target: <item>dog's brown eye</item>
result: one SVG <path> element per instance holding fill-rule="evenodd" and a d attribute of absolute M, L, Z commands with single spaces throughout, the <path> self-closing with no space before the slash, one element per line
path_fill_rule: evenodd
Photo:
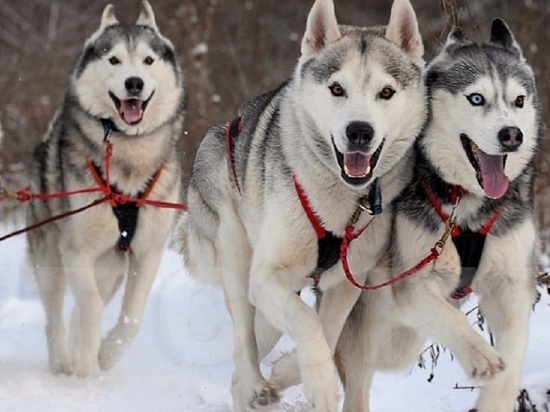
<path fill-rule="evenodd" d="M 151 57 L 149 56 L 144 59 L 144 64 L 148 65 L 152 65 L 154 61 L 155 60 Z"/>
<path fill-rule="evenodd" d="M 340 97 L 344 96 L 345 92 L 343 87 L 338 83 L 333 83 L 333 84 L 329 86 L 329 90 L 330 90 L 333 96 Z"/>
<path fill-rule="evenodd" d="M 517 97 L 514 102 L 514 105 L 519 108 L 523 108 L 524 104 L 525 96 L 521 95 Z"/>
<path fill-rule="evenodd" d="M 391 99 L 395 93 L 395 90 L 392 88 L 388 86 L 386 87 L 384 87 L 379 93 L 378 97 L 382 99 L 387 100 Z"/>
<path fill-rule="evenodd" d="M 120 60 L 116 57 L 114 56 L 110 58 L 108 59 L 110 60 L 108 60 L 111 65 L 116 65 L 120 64 Z"/>

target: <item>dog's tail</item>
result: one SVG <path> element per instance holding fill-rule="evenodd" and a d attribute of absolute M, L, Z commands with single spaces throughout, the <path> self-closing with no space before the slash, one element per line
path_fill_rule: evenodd
<path fill-rule="evenodd" d="M 206 238 L 198 233 L 193 223 L 189 221 L 189 212 L 181 213 L 176 225 L 172 240 L 172 248 L 183 257 L 183 261 L 191 276 L 203 282 L 215 285 L 219 283 L 216 252 L 210 239 Z"/>
<path fill-rule="evenodd" d="M 188 250 L 188 240 L 187 242 L 188 234 L 188 213 L 184 211 L 180 216 L 177 221 L 173 235 L 172 244 L 172 248 L 182 256 L 186 265 L 188 264 L 187 260 L 186 260 L 189 255 Z"/>

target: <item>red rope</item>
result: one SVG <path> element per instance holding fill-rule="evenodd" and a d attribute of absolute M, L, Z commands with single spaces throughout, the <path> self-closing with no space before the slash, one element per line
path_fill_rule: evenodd
<path fill-rule="evenodd" d="M 77 209 L 73 210 L 57 215 L 45 220 L 16 231 L 8 234 L 4 236 L 0 237 L 0 242 L 1 242 L 10 238 L 17 235 L 28 232 L 41 227 L 45 225 L 56 221 L 70 216 L 79 213 L 88 209 L 104 202 L 108 200 L 107 196 L 102 198 L 94 200 L 94 201 L 84 206 Z"/>
<path fill-rule="evenodd" d="M 54 193 L 31 193 L 28 188 L 17 191 L 12 193 L 5 190 L 2 192 L 8 194 L 1 198 L 0 201 L 11 199 L 17 200 L 22 203 L 32 200 L 36 199 L 41 200 L 49 200 L 59 198 L 66 197 L 78 194 L 98 192 L 102 191 L 102 189 L 97 187 L 98 188 L 90 188 L 64 192 Z"/>
<path fill-rule="evenodd" d="M 102 192 L 106 195 L 102 198 L 94 201 L 80 208 L 63 213 L 32 225 L 0 237 L 0 242 L 17 235 L 31 231 L 45 225 L 81 212 L 106 201 L 110 201 L 120 204 L 131 202 L 135 202 L 139 204 L 144 204 L 160 208 L 167 208 L 183 210 L 188 210 L 185 204 L 151 200 L 144 197 L 139 199 L 113 192 L 110 185 L 110 169 L 112 154 L 112 144 L 107 142 L 105 157 L 105 167 L 106 179 L 105 184 L 101 184 L 97 187 L 82 189 L 71 191 L 52 193 L 31 193 L 28 188 L 15 192 L 0 187 L 0 201 L 11 199 L 17 200 L 22 203 L 35 199 L 42 200 L 49 200 L 59 198 L 67 197 L 78 194 Z M 158 171 L 154 181 L 159 177 Z M 149 194 L 150 190 L 145 193 Z"/>
<path fill-rule="evenodd" d="M 341 244 L 340 257 L 345 275 L 350 282 L 356 287 L 362 290 L 372 291 L 377 290 L 398 282 L 414 274 L 439 257 L 440 253 L 435 246 L 431 249 L 431 253 L 416 265 L 408 270 L 393 278 L 383 283 L 375 285 L 364 285 L 357 282 L 350 270 L 347 258 L 347 250 L 350 242 L 359 236 L 364 229 L 357 234 L 353 234 L 354 229 L 351 225 L 346 228 L 346 233 Z"/>

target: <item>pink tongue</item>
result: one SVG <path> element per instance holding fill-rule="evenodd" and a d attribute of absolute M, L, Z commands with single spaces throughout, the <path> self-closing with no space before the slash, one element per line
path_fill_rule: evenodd
<path fill-rule="evenodd" d="M 344 159 L 345 171 L 348 176 L 353 177 L 361 177 L 365 176 L 368 172 L 367 170 L 369 167 L 371 156 L 360 153 L 349 153 L 344 155 Z"/>
<path fill-rule="evenodd" d="M 125 121 L 128 123 L 136 123 L 140 121 L 142 117 L 142 101 L 139 99 L 129 99 L 121 102 L 120 113 Z"/>
<path fill-rule="evenodd" d="M 486 195 L 490 198 L 497 199 L 504 195 L 508 187 L 509 181 L 508 177 L 504 173 L 503 155 L 489 155 L 480 150 L 478 152 L 479 165 L 481 170 L 482 180 L 482 185 Z"/>

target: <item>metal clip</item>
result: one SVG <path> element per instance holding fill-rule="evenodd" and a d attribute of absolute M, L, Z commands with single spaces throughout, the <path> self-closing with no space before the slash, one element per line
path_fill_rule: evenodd
<path fill-rule="evenodd" d="M 438 253 L 442 253 L 443 250 L 449 237 L 450 237 L 456 226 L 455 219 L 452 213 L 451 215 L 445 222 L 445 230 L 443 234 L 440 238 L 435 244 L 434 246 L 438 252 Z M 454 209 L 453 212 L 454 214 Z"/>
<path fill-rule="evenodd" d="M 355 225 L 358 221 L 362 212 L 367 212 L 372 215 L 372 211 L 370 203 L 367 198 L 366 196 L 359 199 L 357 207 L 350 221 L 351 225 Z"/>

